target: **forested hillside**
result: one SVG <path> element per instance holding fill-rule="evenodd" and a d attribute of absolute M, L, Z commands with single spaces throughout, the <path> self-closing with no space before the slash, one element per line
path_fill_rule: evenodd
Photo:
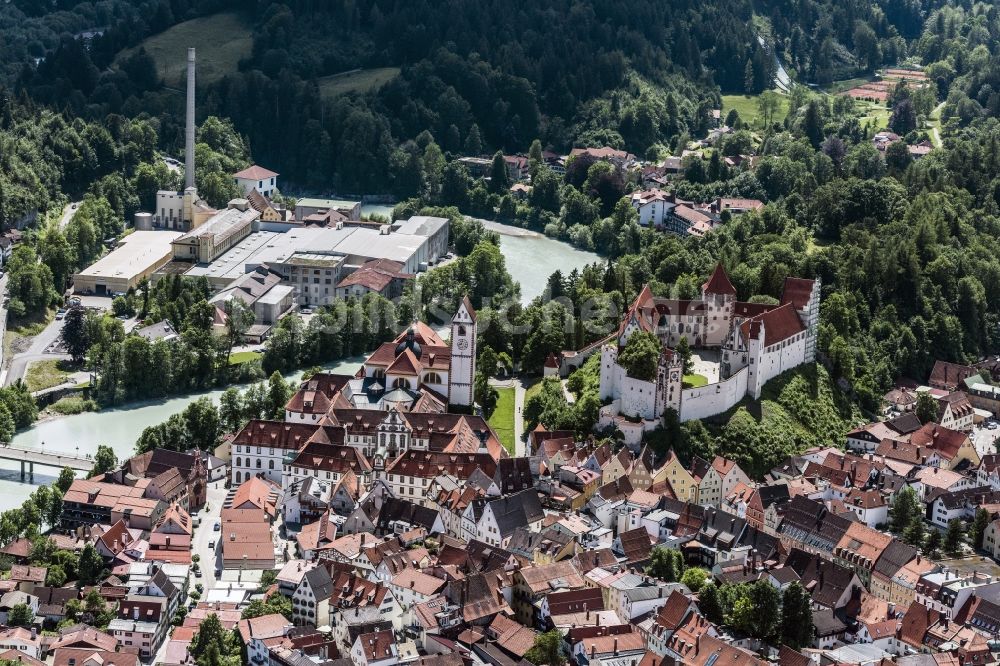
<path fill-rule="evenodd" d="M 1000 351 L 1000 123 L 1000 17 L 994 5 L 962 4 L 780 2 L 632 3 L 541 1 L 519 12 L 499 3 L 262 2 L 245 18 L 253 28 L 253 50 L 236 71 L 200 88 L 199 190 L 215 204 L 231 195 L 228 174 L 253 159 L 274 167 L 295 184 L 339 191 L 388 191 L 407 199 L 398 211 L 404 217 L 424 209 L 461 218 L 459 211 L 528 227 L 602 253 L 610 264 L 551 278 L 547 296 L 622 306 L 648 281 L 656 293 L 690 297 L 717 261 L 724 262 L 742 299 L 776 298 L 785 276 L 821 277 L 824 287 L 820 347 L 832 375 L 858 404 L 871 410 L 896 376 L 923 378 L 936 358 L 963 362 Z M 155 61 L 137 43 L 183 20 L 234 9 L 225 2 L 157 2 L 116 22 L 88 44 L 63 33 L 104 17 L 90 5 L 67 3 L 53 14 L 23 1 L 3 8 L 24 29 L 38 30 L 44 58 L 36 66 L 22 37 L 4 44 L 19 66 L 0 102 L 0 222 L 7 224 L 33 208 L 44 210 L 67 196 L 90 196 L 65 236 L 50 230 L 34 246 L 53 274 L 32 271 L 14 287 L 29 310 L 65 286 L 65 276 L 100 250 L 95 240 L 117 232 L 136 207 L 149 207 L 154 190 L 176 178 L 154 157 L 157 149 L 178 152 L 180 95 L 162 86 Z M 722 92 L 771 86 L 772 51 L 804 82 L 862 72 L 904 58 L 922 64 L 932 86 L 891 91 L 889 126 L 904 139 L 880 154 L 870 139 L 882 125 L 850 98 L 814 92 L 801 84 L 783 99 L 790 112 L 768 122 L 745 123 L 732 108 L 725 120 L 735 128 L 700 159 L 687 159 L 677 195 L 702 203 L 720 196 L 757 198 L 768 205 L 701 238 L 684 238 L 640 228 L 625 196 L 639 185 L 603 163 L 572 162 L 564 179 L 543 166 L 542 151 L 587 144 L 621 147 L 647 158 L 673 154 L 704 133 Z M 520 332 L 494 326 L 484 341 L 531 372 L 552 351 L 578 347 L 600 336 L 573 323 L 582 313 L 548 301 L 521 306 L 492 236 L 456 224 L 456 243 L 464 259 L 424 278 L 423 303 L 450 305 L 467 290 L 487 317 L 505 308 Z M 502 160 L 492 182 L 474 181 L 454 157 L 489 153 L 498 148 L 530 152 L 533 190 L 520 202 L 507 191 Z M 322 97 L 318 80 L 352 67 L 401 69 L 380 89 Z M 940 129 L 944 143 L 917 161 L 906 150 Z M 722 158 L 754 153 L 753 168 L 728 166 Z M 301 349 L 274 365 L 292 368 Z M 33 253 L 14 265 L 35 266 Z"/>
<path fill-rule="evenodd" d="M 115 62 L 118 53 L 177 23 L 227 9 L 246 11 L 253 35 L 253 52 L 234 72 L 200 91 L 200 113 L 229 117 L 253 147 L 255 158 L 281 171 L 287 183 L 349 191 L 397 189 L 404 156 L 395 150 L 426 130 L 447 153 L 473 154 L 524 150 L 534 138 L 557 151 L 584 144 L 607 144 L 650 156 L 676 148 L 679 139 L 704 132 L 709 109 L 719 107 L 718 91 L 758 92 L 771 86 L 775 70 L 774 52 L 803 80 L 822 82 L 871 70 L 906 55 L 906 39 L 916 35 L 930 0 L 846 1 L 721 0 L 697 2 L 543 0 L 518 7 L 504 2 L 377 2 L 370 0 L 259 2 L 247 11 L 245 4 L 216 0 L 148 0 L 135 4 L 109 0 L 97 4 L 24 1 L 0 9 L 8 15 L 0 60 L 7 63 L 6 80 L 43 103 L 96 119 L 109 113 L 150 114 L 160 121 L 159 135 L 168 151 L 177 152 L 181 144 L 179 95 L 160 86 L 156 64 L 142 48 Z M 373 67 L 401 67 L 400 75 L 378 90 L 323 99 L 318 80 L 340 72 Z M 71 35 L 97 26 L 106 30 L 86 42 Z"/>

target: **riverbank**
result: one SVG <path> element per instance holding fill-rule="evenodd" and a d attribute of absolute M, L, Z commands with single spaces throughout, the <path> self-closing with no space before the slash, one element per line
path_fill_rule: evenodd
<path fill-rule="evenodd" d="M 98 445 L 109 445 L 120 459 L 133 456 L 135 443 L 144 428 L 164 421 L 196 400 L 206 396 L 217 403 L 225 387 L 187 395 L 133 403 L 126 405 L 72 415 L 56 415 L 37 422 L 31 427 L 16 434 L 11 444 L 18 447 L 78 455 L 95 455 Z M 18 463 L 11 461 L 0 461 L 0 512 L 21 505 L 35 486 L 52 484 L 60 470 L 37 466 L 33 483 L 21 483 Z M 363 362 L 364 357 L 353 357 L 323 367 L 326 371 L 353 375 Z M 285 376 L 286 380 L 297 382 L 301 380 L 302 370 Z M 235 385 L 244 390 L 249 384 Z"/>
<path fill-rule="evenodd" d="M 539 233 L 532 230 L 526 229 L 479 218 L 472 218 L 481 222 L 486 229 L 496 232 L 503 236 L 527 238 L 545 238 L 544 234 Z"/>

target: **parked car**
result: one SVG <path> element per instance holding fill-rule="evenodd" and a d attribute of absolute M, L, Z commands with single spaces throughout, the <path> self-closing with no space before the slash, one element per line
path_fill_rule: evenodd
<path fill-rule="evenodd" d="M 63 320 L 66 314 L 66 310 L 61 308 L 57 310 L 55 317 L 56 320 Z"/>
<path fill-rule="evenodd" d="M 213 530 L 216 531 L 221 531 L 221 522 L 216 522 L 213 527 Z"/>
<path fill-rule="evenodd" d="M 210 549 L 215 549 L 216 543 L 213 539 L 211 542 L 210 540 L 208 545 Z"/>

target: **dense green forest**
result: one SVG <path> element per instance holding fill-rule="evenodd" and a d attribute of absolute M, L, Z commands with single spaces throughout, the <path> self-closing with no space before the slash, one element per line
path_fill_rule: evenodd
<path fill-rule="evenodd" d="M 929 0 L 846 1 L 725 0 L 694 2 L 544 0 L 520 7 L 501 2 L 260 1 L 251 7 L 222 0 L 167 0 L 64 2 L 13 2 L 0 11 L 9 15 L 0 37 L 0 58 L 8 85 L 42 103 L 96 120 L 109 114 L 146 115 L 156 120 L 161 146 L 176 154 L 182 144 L 182 101 L 177 92 L 163 87 L 151 56 L 141 49 L 116 62 L 118 53 L 179 22 L 227 9 L 246 10 L 253 50 L 230 75 L 200 87 L 200 114 L 228 117 L 253 147 L 254 158 L 282 172 L 286 183 L 350 192 L 390 190 L 407 194 L 406 163 L 414 138 L 429 131 L 447 154 L 524 150 L 534 138 L 559 151 L 575 145 L 604 144 L 626 148 L 639 155 L 655 155 L 677 147 L 680 138 L 705 131 L 710 109 L 719 107 L 718 91 L 759 92 L 773 85 L 776 53 L 800 80 L 824 83 L 895 62 L 908 54 L 907 40 L 918 36 L 923 13 L 934 7 Z M 377 90 L 328 98 L 321 93 L 319 80 L 341 72 L 370 67 L 400 67 L 402 73 Z M 98 26 L 104 31 L 86 40 L 73 37 Z"/>
<path fill-rule="evenodd" d="M 686 449 L 767 450 L 769 460 L 847 426 L 861 408 L 872 411 L 897 376 L 924 378 L 936 358 L 965 362 L 1000 351 L 1000 45 L 1000 17 L 995 6 L 965 2 L 628 2 L 544 0 L 520 10 L 494 2 L 345 2 L 259 2 L 246 17 L 253 29 L 253 47 L 236 71 L 200 87 L 199 188 L 214 203 L 231 195 L 227 173 L 253 159 L 273 167 L 295 184 L 342 191 L 389 191 L 402 198 L 400 217 L 423 211 L 450 216 L 460 260 L 431 272 L 396 306 L 378 301 L 342 304 L 319 317 L 361 319 L 364 336 L 330 335 L 324 327 L 282 323 L 262 360 L 267 373 L 356 354 L 393 335 L 392 323 L 451 308 L 467 292 L 483 316 L 483 344 L 536 373 L 548 353 L 598 340 L 645 282 L 658 294 L 691 297 L 717 261 L 724 263 L 742 299 L 777 298 L 785 276 L 820 277 L 824 286 L 820 346 L 825 366 L 775 386 L 762 421 L 738 410 L 709 429 L 677 428 Z M 73 270 L 101 252 L 99 240 L 122 231 L 129 216 L 175 177 L 156 158 L 157 149 L 177 153 L 180 142 L 180 95 L 163 87 L 151 56 L 140 49 L 117 61 L 122 51 L 180 21 L 232 8 L 225 2 L 148 2 L 137 13 L 114 3 L 9 3 L 4 44 L 6 87 L 0 98 L 0 225 L 81 195 L 85 205 L 68 229 L 32 233 L 11 264 L 12 303 L 29 311 L 52 302 Z M 749 123 L 730 110 L 724 120 L 735 129 L 702 158 L 686 159 L 677 194 L 701 202 L 725 195 L 766 201 L 764 209 L 732 220 L 704 238 L 680 238 L 640 227 L 626 196 L 638 182 L 603 162 L 571 161 L 563 178 L 543 166 L 542 149 L 601 144 L 624 148 L 642 157 L 662 157 L 703 136 L 724 92 L 771 88 L 775 53 L 799 81 L 824 83 L 906 60 L 923 65 L 932 85 L 893 90 L 888 126 L 905 139 L 881 154 L 870 142 L 879 125 L 854 101 L 796 85 L 786 97 L 790 113 L 776 121 Z M 153 345 L 121 344 L 113 322 L 91 321 L 88 331 L 89 362 L 103 374 L 95 389 L 105 404 L 207 386 L 228 376 L 225 349 L 210 341 L 203 294 L 194 285 L 163 301 L 153 292 L 132 294 L 119 306 L 181 320 L 187 334 L 175 359 Z M 605 255 L 609 261 L 570 274 L 554 273 L 544 296 L 522 306 L 493 234 L 462 220 L 462 212 L 530 227 Z M 508 194 L 500 160 L 489 183 L 472 179 L 454 157 L 502 150 L 530 154 L 533 191 L 521 202 Z M 596 412 L 593 378 L 582 372 L 573 389 L 581 399 L 570 409 L 559 391 L 542 392 L 530 419 L 585 430 Z M 400 67 L 400 75 L 376 90 L 323 97 L 318 79 L 356 67 Z M 905 145 L 931 139 L 932 115 L 944 144 L 914 161 Z M 169 367 L 153 388 L 122 368 Z M 602 326 L 583 326 L 583 306 L 608 311 Z M 722 157 L 756 153 L 754 168 L 727 166 Z M 71 35 L 103 23 L 105 32 L 85 43 Z M 767 413 L 792 427 L 766 427 Z M 810 395 L 817 409 L 801 408 Z"/>

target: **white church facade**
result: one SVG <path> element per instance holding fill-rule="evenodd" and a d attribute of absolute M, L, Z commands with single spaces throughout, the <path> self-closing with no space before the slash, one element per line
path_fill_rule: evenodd
<path fill-rule="evenodd" d="M 738 302 L 734 287 L 720 264 L 702 287 L 701 299 L 675 300 L 654 297 L 648 287 L 644 287 L 625 315 L 617 333 L 601 347 L 600 398 L 609 403 L 601 409 L 600 427 L 618 427 L 630 443 L 638 443 L 643 433 L 658 428 L 667 409 L 675 409 L 681 421 L 704 418 L 727 411 L 746 397 L 759 399 L 764 384 L 784 371 L 815 360 L 820 298 L 820 281 L 787 277 L 779 305 Z M 660 341 L 662 349 L 654 382 L 633 378 L 618 362 L 618 355 L 636 330 L 653 333 Z M 685 336 L 691 348 L 719 350 L 719 380 L 699 387 L 684 388 L 681 359 L 674 349 Z"/>
<path fill-rule="evenodd" d="M 396 410 L 411 412 L 443 412 L 450 406 L 468 410 L 474 403 L 474 380 L 476 368 L 476 347 L 477 325 L 476 313 L 469 299 L 465 297 L 452 318 L 450 342 L 446 343 L 435 331 L 425 324 L 415 323 L 393 341 L 382 344 L 367 358 L 358 374 L 344 385 L 340 392 L 341 406 L 361 409 Z"/>

